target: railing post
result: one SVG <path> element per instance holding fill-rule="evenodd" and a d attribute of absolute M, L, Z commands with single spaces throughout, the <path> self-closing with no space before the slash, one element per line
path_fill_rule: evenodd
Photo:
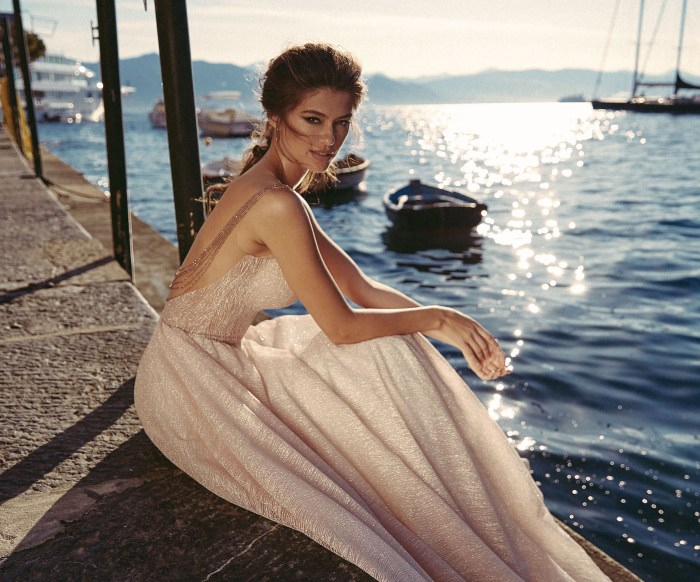
<path fill-rule="evenodd" d="M 103 84 L 102 97 L 105 113 L 105 132 L 110 190 L 110 201 L 114 254 L 116 259 L 133 280 L 133 252 L 128 197 L 122 113 L 116 14 L 114 0 L 96 0 L 100 54 L 101 79 Z"/>
<path fill-rule="evenodd" d="M 18 44 L 18 49 L 23 80 L 26 106 L 27 119 L 31 133 L 33 161 L 34 166 L 35 176 L 43 180 L 43 171 L 34 106 L 34 101 L 31 86 L 31 75 L 29 65 L 29 53 L 22 23 L 21 9 L 19 0 L 13 0 L 14 16 L 14 22 L 16 29 L 16 37 Z"/>
<path fill-rule="evenodd" d="M 202 186 L 197 125 L 186 4 L 186 0 L 154 0 L 159 47 L 167 128 L 180 260 L 183 261 L 204 219 L 203 204 L 195 199 L 202 200 Z"/>
<path fill-rule="evenodd" d="M 14 134 L 16 143 L 23 155 L 24 153 L 24 147 L 21 132 L 21 127 L 19 119 L 19 111 L 14 74 L 14 62 L 10 37 L 10 22 L 5 15 L 0 23 L 2 30 L 2 41 L 6 75 L 8 80 L 8 87 L 10 111 L 6 113 L 7 117 L 11 119 L 12 127 Z"/>

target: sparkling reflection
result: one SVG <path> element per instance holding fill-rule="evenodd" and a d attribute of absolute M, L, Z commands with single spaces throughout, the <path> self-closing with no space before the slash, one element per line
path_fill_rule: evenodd
<path fill-rule="evenodd" d="M 528 351 L 525 329 L 536 325 L 547 317 L 548 302 L 561 293 L 577 296 L 586 295 L 585 259 L 561 244 L 567 234 L 576 230 L 576 223 L 570 219 L 570 208 L 560 216 L 562 205 L 571 204 L 570 193 L 561 187 L 583 168 L 585 157 L 584 142 L 599 138 L 611 130 L 612 120 L 592 116 L 589 106 L 572 104 L 571 109 L 560 104 L 485 105 L 420 107 L 413 116 L 410 108 L 403 108 L 404 146 L 410 154 L 411 166 L 407 173 L 446 188 L 459 188 L 485 200 L 489 206 L 488 214 L 474 230 L 475 240 L 492 242 L 505 253 L 507 270 L 493 276 L 499 278 L 500 304 L 518 317 L 519 325 L 513 332 L 507 351 L 511 370 Z M 523 388 L 514 383 L 502 381 L 495 384 L 486 402 L 490 417 L 501 422 L 514 445 L 521 451 L 543 451 L 546 447 L 539 445 L 524 423 L 519 426 L 517 416 L 524 406 L 534 406 L 520 395 L 509 398 L 509 393 Z M 389 249 L 411 252 L 401 245 L 387 232 L 384 239 Z"/>

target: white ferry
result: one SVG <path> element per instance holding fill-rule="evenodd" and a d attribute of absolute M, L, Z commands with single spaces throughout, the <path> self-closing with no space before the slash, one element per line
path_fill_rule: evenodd
<path fill-rule="evenodd" d="M 31 63 L 32 89 L 37 121 L 58 121 L 70 123 L 78 123 L 82 121 L 102 121 L 104 112 L 101 94 L 102 84 L 95 79 L 95 73 L 81 64 L 78 60 L 56 55 L 46 55 Z M 21 82 L 18 87 L 21 92 Z"/>

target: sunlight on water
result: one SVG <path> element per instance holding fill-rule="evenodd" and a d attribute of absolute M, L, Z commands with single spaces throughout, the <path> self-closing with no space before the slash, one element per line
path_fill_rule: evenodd
<path fill-rule="evenodd" d="M 572 192 L 562 193 L 560 186 L 575 177 L 585 165 L 584 144 L 591 139 L 599 140 L 610 131 L 615 131 L 614 117 L 594 116 L 588 104 L 484 104 L 402 107 L 398 112 L 391 108 L 379 115 L 375 126 L 386 132 L 403 129 L 403 142 L 397 145 L 409 154 L 408 175 L 447 188 L 461 189 L 488 203 L 489 211 L 475 230 L 476 239 L 491 240 L 503 252 L 498 273 L 491 273 L 491 284 L 501 290 L 491 310 L 508 311 L 519 319 L 519 326 L 512 331 L 512 343 L 507 349 L 510 370 L 517 368 L 518 359 L 528 351 L 527 341 L 540 319 L 546 321 L 549 316 L 546 306 L 549 293 L 567 293 L 573 302 L 587 295 L 585 257 L 560 244 L 562 237 L 578 227 L 567 211 L 559 216 L 563 196 L 570 196 Z M 508 438 L 520 452 L 546 454 L 548 447 L 539 443 L 526 422 L 518 419 L 529 405 L 517 392 L 520 386 L 500 381 L 485 402 L 489 415 L 506 427 Z M 425 267 L 436 268 L 430 259 Z"/>
<path fill-rule="evenodd" d="M 404 144 L 414 160 L 410 175 L 424 175 L 423 166 L 432 169 L 430 177 L 441 187 L 462 189 L 489 203 L 489 212 L 475 231 L 478 235 L 492 240 L 500 246 L 511 250 L 510 270 L 503 279 L 502 296 L 510 299 L 511 309 L 539 317 L 543 312 L 540 304 L 544 293 L 558 287 L 565 289 L 572 295 L 581 296 L 586 293 L 584 256 L 561 256 L 556 242 L 563 234 L 576 229 L 576 223 L 569 219 L 559 220 L 558 211 L 561 204 L 559 184 L 575 175 L 585 165 L 583 143 L 611 130 L 614 118 L 595 118 L 588 104 L 529 103 L 525 104 L 485 104 L 406 107 L 402 109 L 405 132 Z M 513 360 L 520 354 L 524 339 L 520 338 L 509 354 Z M 492 416 L 498 414 L 493 407 Z"/>

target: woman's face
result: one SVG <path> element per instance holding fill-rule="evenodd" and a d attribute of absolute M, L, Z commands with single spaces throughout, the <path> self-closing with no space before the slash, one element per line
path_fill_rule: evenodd
<path fill-rule="evenodd" d="M 350 129 L 352 114 L 352 95 L 348 92 L 322 88 L 308 92 L 302 101 L 285 115 L 283 122 L 276 118 L 270 119 L 277 129 L 277 146 L 283 157 L 307 170 L 318 173 L 325 171 L 341 147 Z"/>

